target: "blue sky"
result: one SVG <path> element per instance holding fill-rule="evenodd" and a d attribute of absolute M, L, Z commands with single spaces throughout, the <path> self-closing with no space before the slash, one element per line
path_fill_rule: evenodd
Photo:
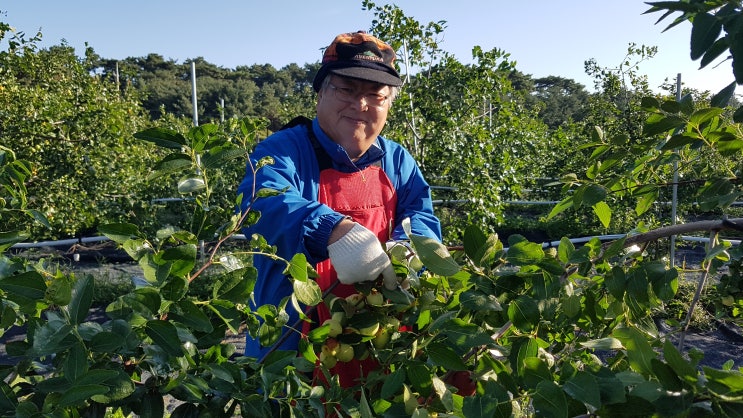
<path fill-rule="evenodd" d="M 1 20 L 30 35 L 41 29 L 45 46 L 56 45 L 64 40 L 81 55 L 86 41 L 101 57 L 119 59 L 156 53 L 179 62 L 198 57 L 225 68 L 234 68 L 240 65 L 271 64 L 278 68 L 290 63 L 302 64 L 319 61 L 322 47 L 326 46 L 337 33 L 369 28 L 374 14 L 362 9 L 361 0 L 213 0 L 209 1 L 135 0 L 116 2 L 101 0 L 3 0 L 0 4 Z M 692 25 L 685 23 L 662 33 L 667 21 L 655 25 L 660 13 L 642 15 L 649 7 L 645 2 L 636 0 L 507 0 L 398 0 L 393 3 L 421 23 L 445 20 L 447 25 L 440 47 L 465 63 L 471 62 L 471 48 L 477 44 L 486 50 L 498 48 L 510 54 L 520 71 L 538 77 L 553 75 L 574 79 L 591 89 L 593 82 L 584 72 L 584 61 L 593 57 L 602 67 L 617 67 L 625 56 L 629 43 L 659 47 L 656 58 L 641 64 L 639 72 L 647 75 L 653 88 L 681 73 L 684 84 L 702 90 L 717 91 L 734 80 L 728 61 L 716 68 L 698 69 L 698 63 L 689 59 L 689 36 Z"/>

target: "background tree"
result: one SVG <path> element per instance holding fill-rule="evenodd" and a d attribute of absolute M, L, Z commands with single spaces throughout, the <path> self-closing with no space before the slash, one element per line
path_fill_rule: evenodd
<path fill-rule="evenodd" d="M 572 80 L 557 76 L 549 76 L 533 80 L 533 87 L 529 92 L 534 93 L 529 96 L 531 100 L 539 104 L 538 116 L 551 130 L 575 122 L 581 122 L 586 116 L 587 111 L 586 104 L 589 98 L 589 94 L 583 85 Z"/>
<path fill-rule="evenodd" d="M 18 159 L 30 161 L 35 170 L 27 180 L 28 195 L 33 206 L 48 217 L 50 229 L 34 230 L 34 237 L 45 238 L 91 234 L 101 219 L 131 220 L 141 214 L 149 199 L 159 193 L 157 185 L 151 190 L 140 176 L 138 168 L 153 161 L 144 148 L 133 140 L 132 134 L 146 126 L 149 121 L 141 110 L 138 96 L 133 92 L 121 94 L 115 85 L 90 73 L 93 52 L 88 48 L 86 58 L 77 59 L 72 48 L 64 44 L 39 51 L 36 45 L 41 35 L 27 39 L 20 33 L 10 38 L 8 50 L 0 52 L 0 120 L 2 143 L 15 148 Z"/>

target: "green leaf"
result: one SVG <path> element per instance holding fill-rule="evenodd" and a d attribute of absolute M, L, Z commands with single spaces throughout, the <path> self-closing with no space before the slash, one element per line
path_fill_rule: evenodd
<path fill-rule="evenodd" d="M 713 107 L 696 110 L 689 118 L 689 123 L 693 124 L 698 126 L 718 116 L 722 113 L 724 109 L 720 108 Z"/>
<path fill-rule="evenodd" d="M 263 198 L 275 196 L 282 194 L 285 192 L 286 188 L 282 190 L 278 190 L 269 188 L 260 188 L 256 193 L 255 197 L 258 198 Z"/>
<path fill-rule="evenodd" d="M 463 361 L 462 357 L 449 347 L 441 343 L 434 342 L 428 345 L 427 349 L 427 353 L 431 362 L 436 365 L 442 367 L 447 370 L 461 371 L 466 370 L 466 366 Z"/>
<path fill-rule="evenodd" d="M 189 243 L 168 248 L 160 253 L 156 254 L 155 261 L 163 261 L 171 263 L 170 274 L 177 277 L 187 277 L 191 272 L 195 266 L 198 253 L 197 246 Z"/>
<path fill-rule="evenodd" d="M 298 346 L 298 351 L 301 356 L 310 362 L 315 363 L 319 360 L 314 350 L 313 344 L 308 339 L 300 338 Z M 314 331 L 319 328 L 315 328 L 310 331 L 310 335 Z M 319 344 L 323 341 L 318 341 Z"/>
<path fill-rule="evenodd" d="M 732 157 L 738 154 L 743 148 L 743 139 L 737 138 L 725 138 L 727 139 L 722 139 L 716 142 L 716 147 L 720 154 L 726 157 Z"/>
<path fill-rule="evenodd" d="M 168 278 L 166 282 L 161 286 L 160 290 L 160 294 L 164 300 L 169 301 L 177 301 L 182 299 L 186 295 L 188 291 L 189 285 L 188 279 L 184 277 L 179 277 L 173 276 Z"/>
<path fill-rule="evenodd" d="M 267 374 L 280 376 L 284 374 L 284 369 L 289 366 L 294 362 L 296 356 L 296 352 L 285 350 L 277 350 L 267 355 L 263 363 L 263 372 Z"/>
<path fill-rule="evenodd" d="M 733 121 L 737 123 L 743 123 L 743 105 L 740 105 L 735 111 L 733 115 Z"/>
<path fill-rule="evenodd" d="M 201 161 L 204 168 L 209 169 L 218 169 L 224 167 L 224 164 L 229 161 L 240 158 L 245 158 L 247 154 L 246 150 L 230 145 L 229 146 L 225 145 L 217 148 L 212 149 L 203 156 Z"/>
<path fill-rule="evenodd" d="M 540 357 L 529 357 L 524 359 L 524 366 L 522 378 L 525 386 L 531 388 L 536 388 L 542 381 L 552 381 L 552 376 L 546 363 Z"/>
<path fill-rule="evenodd" d="M 208 316 L 195 304 L 189 300 L 180 300 L 171 310 L 169 314 L 171 319 L 184 325 L 188 328 L 197 331 L 208 333 L 212 331 L 213 327 Z"/>
<path fill-rule="evenodd" d="M 667 363 L 681 379 L 691 384 L 695 384 L 698 380 L 698 373 L 696 368 L 689 363 L 689 361 L 684 358 L 669 339 L 667 339 L 664 344 L 663 348 L 664 358 Z"/>
<path fill-rule="evenodd" d="M 549 220 L 568 209 L 574 207 L 574 202 L 572 197 L 566 197 L 552 208 L 550 212 L 547 217 L 547 220 Z"/>
<path fill-rule="evenodd" d="M 695 14 L 692 22 L 690 56 L 692 60 L 697 60 L 712 46 L 719 36 L 722 28 L 722 23 L 714 16 L 707 13 L 701 12 Z"/>
<path fill-rule="evenodd" d="M 39 356 L 47 355 L 61 351 L 67 348 L 70 344 L 64 341 L 70 334 L 73 327 L 61 321 L 55 320 L 44 324 L 34 333 L 33 345 L 34 353 Z"/>
<path fill-rule="evenodd" d="M 539 321 L 540 315 L 537 303 L 531 298 L 525 295 L 522 295 L 509 304 L 507 313 L 509 320 L 511 320 L 515 327 L 522 331 L 527 332 L 533 329 Z"/>
<path fill-rule="evenodd" d="M 468 291 L 462 292 L 459 297 L 459 302 L 462 308 L 468 309 L 474 311 L 482 311 L 486 312 L 491 311 L 502 311 L 503 309 L 496 296 L 491 294 L 487 294 L 479 291 L 469 290 Z"/>
<path fill-rule="evenodd" d="M 293 285 L 294 293 L 298 301 L 309 306 L 314 306 L 322 301 L 322 291 L 318 284 L 313 280 L 300 281 L 294 280 Z"/>
<path fill-rule="evenodd" d="M 227 275 L 223 275 L 220 282 L 214 288 L 213 293 L 214 299 L 223 299 L 235 303 L 244 303 L 249 298 L 257 278 L 257 271 L 254 267 L 250 266 L 244 269 L 234 271 Z"/>
<path fill-rule="evenodd" d="M 535 392 L 532 396 L 533 406 L 535 410 L 535 415 L 541 417 L 568 418 L 568 409 L 567 400 L 563 391 L 557 384 L 550 380 L 545 380 L 538 384 Z"/>
<path fill-rule="evenodd" d="M 190 155 L 181 153 L 173 153 L 168 155 L 156 163 L 153 167 L 154 172 L 150 174 L 146 179 L 149 181 L 156 179 L 162 176 L 186 170 L 192 168 L 193 162 Z"/>
<path fill-rule="evenodd" d="M 644 266 L 652 286 L 653 292 L 660 299 L 664 301 L 669 301 L 674 298 L 678 289 L 678 271 L 674 268 L 666 269 L 664 264 L 661 262 L 652 262 Z"/>
<path fill-rule="evenodd" d="M 667 100 L 664 100 L 662 104 L 661 105 L 661 110 L 662 110 L 668 113 L 677 113 L 681 111 L 681 107 L 680 103 L 675 100 L 669 100 L 671 99 Z"/>
<path fill-rule="evenodd" d="M 64 275 L 59 277 L 55 277 L 50 281 L 45 293 L 45 297 L 48 302 L 53 305 L 66 306 L 70 301 L 72 297 L 72 285 L 70 279 Z"/>
<path fill-rule="evenodd" d="M 627 238 L 626 236 L 611 242 L 609 246 L 605 250 L 603 255 L 604 259 L 609 259 L 614 257 L 620 254 L 624 250 L 625 242 Z"/>
<path fill-rule="evenodd" d="M 72 297 L 70 302 L 65 308 L 67 311 L 73 324 L 81 324 L 88 316 L 92 304 L 94 288 L 94 278 L 90 275 L 86 275 L 82 278 L 77 279 L 72 290 Z"/>
<path fill-rule="evenodd" d="M 650 191 L 643 193 L 639 198 L 636 205 L 635 210 L 636 215 L 640 216 L 652 207 L 653 203 L 657 200 L 659 193 L 658 189 L 654 189 Z"/>
<path fill-rule="evenodd" d="M 142 395 L 141 405 L 138 411 L 138 417 L 145 418 L 161 418 L 165 416 L 165 408 L 163 395 L 157 392 L 158 391 L 149 390 Z"/>
<path fill-rule="evenodd" d="M 298 253 L 293 256 L 285 274 L 289 274 L 292 278 L 301 282 L 304 282 L 308 280 L 308 263 L 306 257 L 303 253 Z"/>
<path fill-rule="evenodd" d="M 92 400 L 101 404 L 109 404 L 126 398 L 135 392 L 134 384 L 130 376 L 126 374 L 123 370 L 100 370 L 100 374 L 103 376 L 108 376 L 102 382 L 103 385 L 109 389 L 106 393 L 92 396 Z M 98 370 L 92 370 L 82 379 L 86 379 L 90 375 L 91 375 Z"/>
<path fill-rule="evenodd" d="M 125 251 L 132 259 L 141 263 L 144 261 L 149 261 L 148 256 L 152 256 L 154 251 L 151 245 L 144 239 L 137 238 L 133 238 L 125 241 L 121 246 Z"/>
<path fill-rule="evenodd" d="M 135 291 L 131 294 L 124 296 L 134 310 L 138 312 L 145 317 L 154 315 L 159 312 L 162 300 L 157 289 L 150 287 L 144 287 L 133 290 Z"/>
<path fill-rule="evenodd" d="M 623 300 L 624 296 L 627 286 L 627 278 L 624 269 L 618 266 L 614 266 L 610 272 L 606 274 L 604 279 L 604 283 L 606 287 L 609 292 L 615 299 L 619 300 Z"/>
<path fill-rule="evenodd" d="M 71 382 L 67 379 L 63 377 L 49 377 L 45 379 L 38 382 L 35 388 L 35 392 L 46 394 L 56 392 L 63 392 L 67 390 L 72 386 L 73 382 Z"/>
<path fill-rule="evenodd" d="M 9 297 L 12 299 L 17 296 L 33 301 L 40 300 L 44 297 L 46 290 L 46 284 L 43 278 L 38 272 L 33 271 L 29 271 L 16 275 L 6 277 L 0 281 L 0 289 L 1 289 L 9 293 Z"/>
<path fill-rule="evenodd" d="M 374 418 L 375 416 L 370 405 L 363 387 L 362 385 L 360 392 L 360 399 L 359 406 L 360 418 Z"/>
<path fill-rule="evenodd" d="M 717 370 L 710 367 L 703 367 L 704 373 L 707 380 L 707 386 L 709 390 L 719 396 L 730 397 L 738 397 L 739 400 L 743 393 L 743 374 L 738 370 Z"/>
<path fill-rule="evenodd" d="M 16 395 L 11 387 L 4 381 L 0 379 L 0 411 L 9 411 L 14 410 L 18 404 L 18 400 Z"/>
<path fill-rule="evenodd" d="M 145 329 L 145 333 L 152 339 L 154 343 L 161 347 L 165 352 L 172 356 L 178 357 L 183 355 L 183 351 L 179 337 L 176 328 L 169 322 L 161 320 L 151 320 L 146 323 Z"/>
<path fill-rule="evenodd" d="M 586 348 L 597 350 L 618 350 L 624 348 L 620 340 L 615 338 L 607 337 L 608 338 L 603 338 L 581 342 L 580 345 Z"/>
<path fill-rule="evenodd" d="M 393 396 L 399 392 L 402 388 L 406 378 L 405 368 L 400 368 L 389 374 L 384 380 L 381 390 L 380 397 L 384 399 L 389 398 Z"/>
<path fill-rule="evenodd" d="M 30 237 L 28 233 L 17 231 L 13 231 L 11 232 L 0 232 L 0 251 L 3 251 L 16 243 L 21 242 Z"/>
<path fill-rule="evenodd" d="M 598 218 L 604 227 L 608 228 L 610 224 L 612 212 L 609 206 L 604 201 L 600 201 L 593 205 L 593 209 L 594 213 Z"/>
<path fill-rule="evenodd" d="M 684 387 L 681 381 L 674 371 L 673 368 L 657 359 L 651 359 L 652 370 L 660 383 L 665 390 L 676 392 L 680 392 Z"/>
<path fill-rule="evenodd" d="M 478 347 L 488 346 L 493 344 L 493 340 L 490 334 L 486 332 L 477 325 L 472 323 L 467 322 L 458 318 L 454 318 L 446 323 L 441 328 L 440 333 L 446 336 L 448 342 L 452 344 L 461 352 L 466 352 L 473 348 Z"/>
<path fill-rule="evenodd" d="M 596 184 L 590 184 L 579 187 L 573 197 L 575 207 L 579 207 L 584 206 L 591 207 L 597 203 L 606 199 L 607 194 L 606 190 L 603 186 Z"/>
<path fill-rule="evenodd" d="M 537 356 L 539 347 L 534 338 L 522 337 L 514 341 L 514 345 L 511 350 L 509 357 L 511 361 L 511 365 L 516 376 L 522 376 L 524 372 L 525 360 Z"/>
<path fill-rule="evenodd" d="M 58 401 L 57 406 L 63 408 L 84 404 L 83 402 L 96 395 L 104 394 L 109 390 L 106 386 L 93 384 L 88 384 L 86 385 L 76 385 L 70 388 L 62 394 Z"/>
<path fill-rule="evenodd" d="M 110 239 L 119 244 L 124 244 L 127 240 L 142 236 L 136 225 L 125 223 L 113 223 L 111 224 L 106 224 L 98 226 L 98 231 Z"/>
<path fill-rule="evenodd" d="M 87 351 L 82 343 L 74 344 L 68 352 L 63 365 L 63 371 L 65 378 L 73 382 L 88 371 L 89 366 L 87 360 Z"/>
<path fill-rule="evenodd" d="M 272 416 L 272 412 L 269 403 L 264 400 L 264 395 L 260 394 L 249 394 L 246 399 L 241 401 L 240 404 L 241 413 L 243 417 L 268 417 Z M 176 418 L 174 415 L 172 418 Z"/>
<path fill-rule="evenodd" d="M 614 337 L 620 340 L 626 349 L 628 361 L 632 369 L 644 375 L 648 375 L 652 374 L 651 359 L 658 358 L 650 345 L 646 336 L 633 328 L 615 328 L 612 333 Z"/>
<path fill-rule="evenodd" d="M 118 349 L 124 346 L 126 342 L 123 336 L 117 333 L 102 331 L 93 336 L 88 344 L 89 349 L 94 352 L 107 353 L 115 352 Z"/>
<path fill-rule="evenodd" d="M 164 148 L 181 150 L 187 143 L 186 138 L 181 134 L 171 130 L 162 128 L 150 128 L 133 134 L 135 138 L 149 142 Z"/>
<path fill-rule="evenodd" d="M 574 318 L 581 313 L 581 299 L 579 295 L 573 294 L 569 296 L 562 296 L 560 304 L 560 308 L 567 318 Z"/>
<path fill-rule="evenodd" d="M 460 267 L 450 254 L 446 246 L 433 238 L 410 234 L 409 237 L 414 248 L 421 261 L 432 273 L 447 277 L 452 276 L 460 271 Z"/>
<path fill-rule="evenodd" d="M 703 140 L 696 133 L 692 132 L 683 132 L 685 133 L 677 134 L 672 136 L 661 146 L 661 150 L 666 151 L 679 149 L 687 145 L 694 144 L 699 144 L 703 142 Z"/>
<path fill-rule="evenodd" d="M 574 244 L 570 240 L 570 239 L 566 237 L 562 237 L 559 244 L 558 249 L 558 256 L 559 260 L 563 263 L 567 263 L 572 258 L 572 254 L 575 252 L 575 248 Z"/>
<path fill-rule="evenodd" d="M 464 232 L 463 243 L 465 254 L 474 261 L 478 261 L 481 260 L 487 240 L 487 235 L 478 227 L 474 225 L 468 225 Z"/>
<path fill-rule="evenodd" d="M 659 100 L 656 98 L 650 96 L 646 96 L 641 98 L 641 106 L 643 110 L 648 111 L 654 111 L 660 108 L 661 104 Z"/>
<path fill-rule="evenodd" d="M 499 252 L 503 250 L 503 244 L 498 238 L 498 234 L 487 235 L 478 227 L 474 225 L 470 225 L 465 229 L 463 242 L 464 246 L 464 252 L 476 265 L 481 266 L 488 264 Z"/>
<path fill-rule="evenodd" d="M 579 371 L 566 382 L 563 387 L 564 391 L 574 399 L 580 402 L 588 405 L 594 409 L 599 409 L 601 405 L 601 400 L 599 386 L 596 378 L 590 373 L 583 371 Z"/>
<path fill-rule="evenodd" d="M 78 384 L 103 384 L 110 379 L 116 378 L 121 373 L 117 370 L 99 369 L 93 369 L 81 376 L 73 383 Z"/>
<path fill-rule="evenodd" d="M 648 137 L 663 133 L 683 127 L 686 122 L 684 119 L 676 116 L 655 117 L 651 116 L 647 120 L 643 128 L 643 135 Z"/>
<path fill-rule="evenodd" d="M 717 59 L 719 56 L 728 51 L 730 44 L 727 37 L 721 37 L 716 40 L 711 47 L 707 49 L 700 61 L 700 69 L 705 67 Z M 721 101 L 714 100 L 710 102 L 712 106 L 721 107 L 727 106 L 728 102 L 720 100 Z"/>
<path fill-rule="evenodd" d="M 537 265 L 544 257 L 544 251 L 542 248 L 541 244 L 534 243 L 524 240 L 510 246 L 506 254 L 507 260 L 511 263 L 518 266 L 529 265 Z"/>
<path fill-rule="evenodd" d="M 714 107 L 722 108 L 726 107 L 732 98 L 735 92 L 737 86 L 737 82 L 732 82 L 727 86 L 714 95 L 710 100 L 710 105 Z"/>

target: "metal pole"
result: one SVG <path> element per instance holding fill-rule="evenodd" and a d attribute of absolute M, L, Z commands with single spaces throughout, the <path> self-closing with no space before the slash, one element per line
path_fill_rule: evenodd
<path fill-rule="evenodd" d="M 223 124 L 224 122 L 224 99 L 222 98 L 220 98 L 220 120 Z"/>
<path fill-rule="evenodd" d="M 192 93 L 192 97 L 193 119 L 193 126 L 199 126 L 198 119 L 197 98 L 196 81 L 196 77 L 195 62 L 192 61 L 191 66 Z"/>
<path fill-rule="evenodd" d="M 679 176 L 678 169 L 678 163 L 676 159 L 673 164 L 673 174 L 672 197 L 671 218 L 672 216 L 671 224 L 676 225 L 677 221 L 678 187 Z M 670 238 L 670 266 L 675 267 L 675 250 L 676 236 L 672 235 Z M 677 73 L 676 94 L 676 100 L 681 101 L 681 73 Z"/>
<path fill-rule="evenodd" d="M 192 60 L 191 64 L 192 96 L 193 120 L 193 124 L 195 127 L 199 126 L 198 119 L 197 97 L 196 78 L 195 62 Z M 204 240 L 199 241 L 200 258 L 203 263 L 205 255 L 204 250 Z M 200 156 L 201 155 L 197 154 L 197 167 L 200 167 Z"/>
<path fill-rule="evenodd" d="M 117 90 L 121 90 L 120 83 L 119 70 L 119 66 L 118 61 L 116 61 L 115 68 L 115 80 L 117 88 Z"/>

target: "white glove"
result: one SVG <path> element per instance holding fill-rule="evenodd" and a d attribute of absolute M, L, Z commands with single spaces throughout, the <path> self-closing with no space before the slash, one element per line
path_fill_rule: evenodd
<path fill-rule="evenodd" d="M 340 282 L 344 284 L 351 284 L 366 281 L 376 280 L 381 273 L 385 284 L 394 282 L 397 286 L 396 276 L 389 258 L 383 249 L 382 245 L 373 232 L 357 223 L 345 234 L 339 239 L 328 246 L 328 251 L 331 262 L 334 267 Z"/>

